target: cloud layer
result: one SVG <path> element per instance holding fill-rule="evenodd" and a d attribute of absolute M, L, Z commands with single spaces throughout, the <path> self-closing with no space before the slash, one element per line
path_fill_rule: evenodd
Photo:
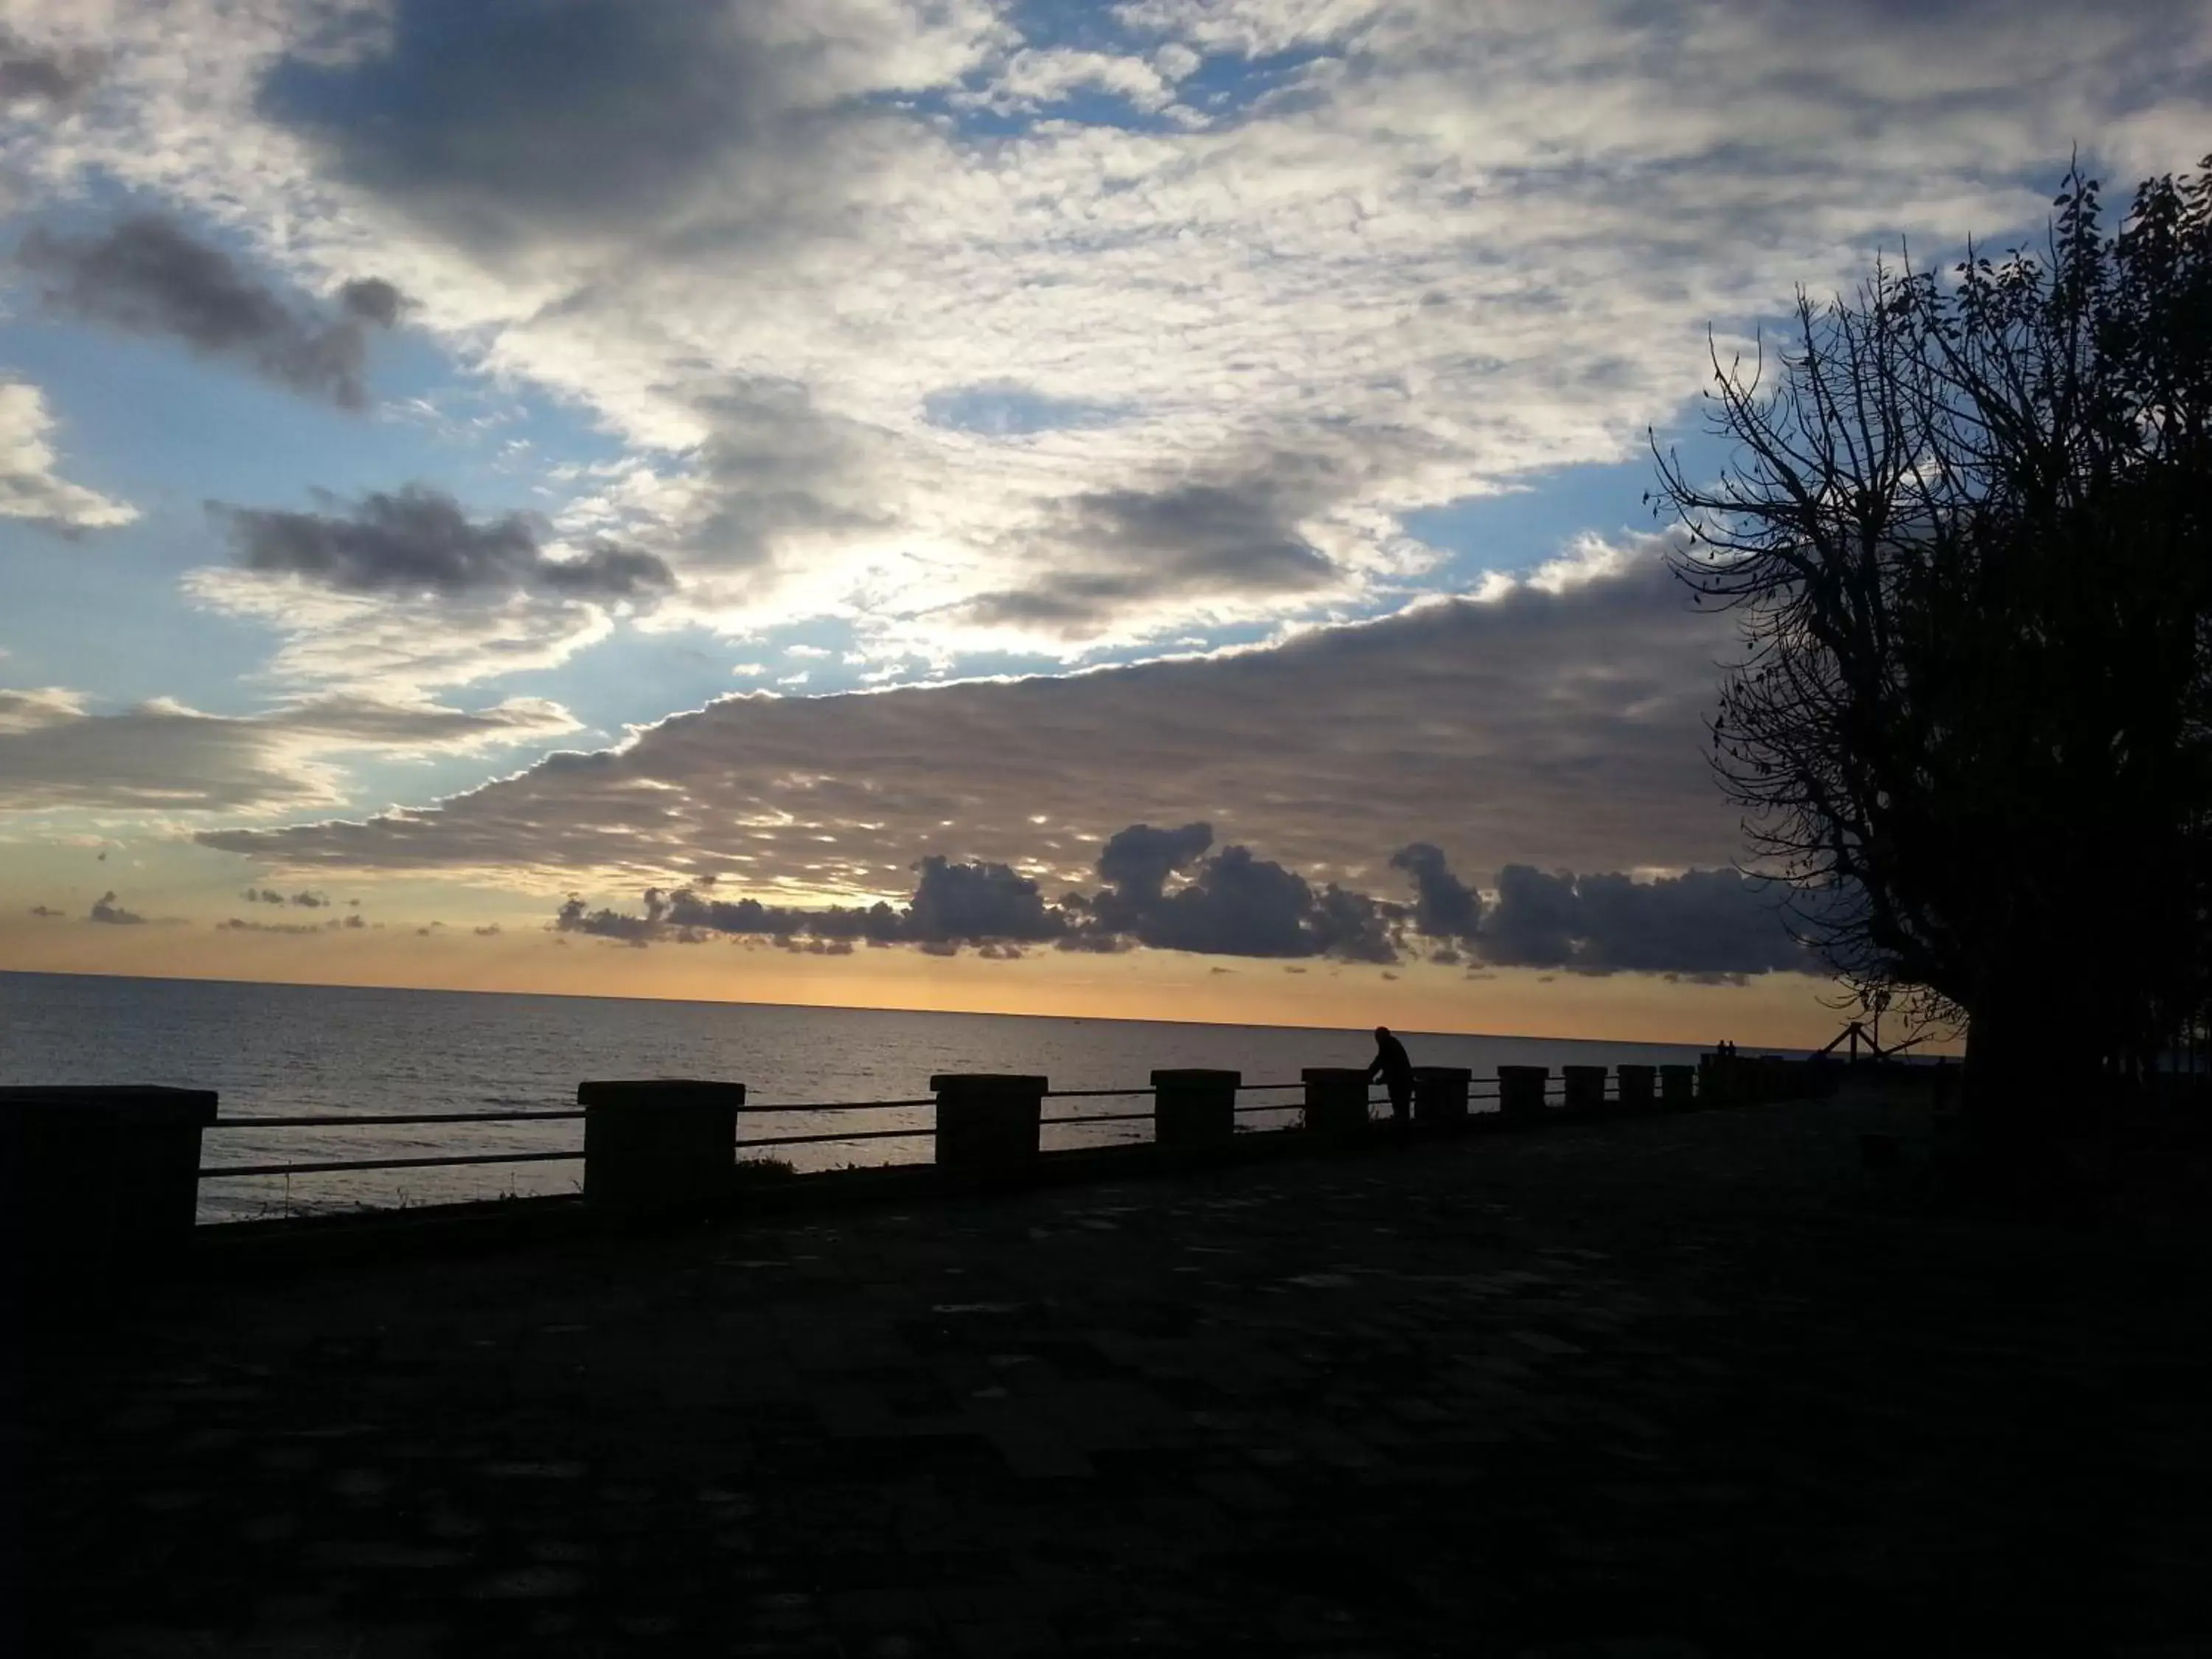
<path fill-rule="evenodd" d="M 1577 463 L 1620 461 L 1698 385 L 1706 325 L 1735 337 L 1807 283 L 1846 279 L 1884 240 L 1947 248 L 1968 230 L 1998 237 L 2040 218 L 2047 176 L 2078 141 L 2100 146 L 2120 177 L 2191 161 L 2208 123 L 2212 21 L 2185 5 L 2010 6 L 1858 0 L 1830 8 L 1635 0 L 1471 7 L 1443 0 L 1141 0 L 1085 13 L 1079 42 L 1058 39 L 1043 12 L 971 0 L 749 0 L 749 4 L 398 1 L 382 9 L 120 0 L 94 21 L 66 0 L 23 0 L 12 62 L 103 64 L 99 86 L 64 131 L 16 134 L 7 159 L 57 196 L 100 176 L 245 237 L 298 292 L 335 296 L 311 312 L 141 226 L 125 246 L 79 246 L 72 268 L 134 273 L 84 299 L 343 399 L 356 383 L 343 331 L 409 318 L 472 366 L 582 410 L 624 451 L 605 469 L 550 481 L 560 530 L 661 558 L 678 580 L 649 593 L 641 619 L 747 633 L 816 617 L 847 623 L 877 664 L 1017 648 L 1061 656 L 1393 602 L 1433 569 L 1408 515 Z M 493 640 L 556 657 L 572 647 L 575 614 L 551 605 L 460 619 L 440 664 L 494 670 Z M 288 660 L 346 682 L 343 655 L 383 647 L 315 633 Z M 58 70 L 25 67 L 21 83 L 55 96 Z"/>
<path fill-rule="evenodd" d="M 115 714 L 94 713 L 78 693 L 47 689 L 0 691 L 0 810 L 26 812 L 64 810 L 265 813 L 310 810 L 344 798 L 343 778 L 327 757 L 374 753 L 394 758 L 484 753 L 506 746 L 550 740 L 576 730 L 576 723 L 559 704 L 516 698 L 479 712 L 346 697 L 317 698 L 259 717 L 228 717 L 205 714 L 165 700 Z"/>
<path fill-rule="evenodd" d="M 739 696 L 644 729 L 617 750 L 560 756 L 426 810 L 204 838 L 297 872 L 356 868 L 507 872 L 512 880 L 676 888 L 717 872 L 759 894 L 889 896 L 907 892 L 914 860 L 926 852 L 1019 868 L 1055 892 L 1091 878 L 1101 836 L 1136 820 L 1170 826 L 1198 822 L 1326 882 L 1364 882 L 1413 836 L 1434 845 L 1457 868 L 1677 869 L 1726 864 L 1737 848 L 1735 823 L 1705 775 L 1703 722 L 1729 624 L 1692 611 L 1649 545 L 1555 589 L 1523 585 L 1488 601 L 1438 602 L 1382 623 L 1315 631 L 1272 648 L 1082 674 L 805 699 Z"/>

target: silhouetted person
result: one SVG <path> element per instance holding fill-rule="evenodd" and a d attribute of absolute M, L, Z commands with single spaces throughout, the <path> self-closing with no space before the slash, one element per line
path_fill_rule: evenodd
<path fill-rule="evenodd" d="M 1370 1082 L 1379 1078 L 1385 1084 L 1390 1097 L 1394 1127 L 1401 1132 L 1409 1127 L 1413 1076 L 1411 1061 L 1404 1045 L 1385 1027 L 1377 1027 L 1374 1032 L 1378 1050 L 1367 1072 Z"/>

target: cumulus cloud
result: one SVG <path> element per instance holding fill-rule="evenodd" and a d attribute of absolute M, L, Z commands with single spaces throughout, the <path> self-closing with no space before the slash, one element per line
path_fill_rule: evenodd
<path fill-rule="evenodd" d="M 1467 941 L 1474 939 L 1481 918 L 1481 896 L 1454 875 L 1441 848 L 1427 843 L 1415 843 L 1402 848 L 1389 860 L 1391 868 L 1407 872 L 1415 884 L 1417 896 L 1413 917 L 1419 932 L 1433 939 L 1446 941 Z"/>
<path fill-rule="evenodd" d="M 1202 954 L 1264 957 L 1336 956 L 1353 960 L 1395 960 L 1387 911 L 1367 896 L 1329 884 L 1321 889 L 1279 863 L 1256 858 L 1246 846 L 1229 846 L 1210 857 L 1202 857 L 1213 841 L 1211 825 L 1194 822 L 1168 831 L 1138 823 L 1109 837 L 1100 854 L 1097 871 L 1106 887 L 1096 896 L 1070 894 L 1064 904 L 1078 919 L 1064 941 L 1073 948 L 1113 950 L 1133 945 Z M 1170 878 L 1184 877 L 1170 891 Z"/>
<path fill-rule="evenodd" d="M 318 936 L 339 928 L 340 924 L 334 920 L 326 923 L 298 923 L 265 922 L 234 917 L 216 924 L 216 931 L 264 933 L 297 937 Z"/>
<path fill-rule="evenodd" d="M 880 902 L 872 906 L 799 908 L 763 903 L 757 900 L 720 901 L 698 887 L 647 890 L 641 914 L 587 910 L 582 898 L 572 896 L 555 918 L 556 930 L 595 935 L 640 945 L 666 936 L 690 942 L 710 933 L 790 939 L 800 935 L 824 942 L 902 943 L 945 949 L 973 945 L 1053 939 L 1066 932 L 1065 918 L 1048 909 L 1036 883 L 1002 865 L 957 863 L 938 854 L 922 859 L 909 901 L 899 909 Z"/>
<path fill-rule="evenodd" d="M 408 596 L 507 595 L 528 590 L 580 598 L 618 599 L 665 589 L 674 581 L 666 563 L 652 555 L 602 544 L 570 557 L 550 557 L 540 543 L 542 524 L 520 514 L 473 521 L 451 495 L 418 483 L 395 493 L 373 492 L 348 507 L 325 495 L 323 513 L 305 513 L 218 505 L 210 509 L 243 568 L 260 574 L 297 576 L 343 593 Z"/>
<path fill-rule="evenodd" d="M 143 925 L 146 920 L 144 916 L 120 907 L 117 892 L 110 889 L 94 902 L 88 914 L 88 920 L 93 922 L 112 925 Z"/>
<path fill-rule="evenodd" d="M 31 907 L 29 913 L 32 916 L 42 919 L 62 919 L 65 913 L 61 910 L 42 904 Z"/>
<path fill-rule="evenodd" d="M 903 906 L 800 906 L 715 897 L 711 879 L 673 890 L 647 889 L 641 909 L 593 908 L 572 894 L 553 919 L 556 932 L 594 936 L 641 947 L 662 940 L 696 945 L 712 936 L 771 939 L 786 948 L 848 951 L 855 941 L 948 955 L 970 945 L 989 959 L 1017 959 L 1024 946 L 1049 942 L 1066 951 L 1115 951 L 1140 948 L 1205 956 L 1399 963 L 1408 954 L 1457 964 L 1461 945 L 1495 965 L 1560 968 L 1592 975 L 1628 971 L 1717 981 L 1815 967 L 1789 933 L 1774 896 L 1731 870 L 1693 871 L 1641 883 L 1620 873 L 1543 875 L 1521 866 L 1498 872 L 1498 902 L 1484 927 L 1474 923 L 1480 898 L 1425 846 L 1395 865 L 1413 873 L 1421 896 L 1413 906 L 1330 884 L 1322 886 L 1239 845 L 1207 855 L 1211 828 L 1196 823 L 1170 832 L 1133 824 L 1108 839 L 1097 859 L 1098 890 L 1070 892 L 1048 905 L 1036 882 L 1001 864 L 958 864 L 936 854 L 921 860 L 912 895 Z"/>
<path fill-rule="evenodd" d="M 1731 979 L 1773 971 L 1810 971 L 1813 961 L 1784 921 L 1779 892 L 1734 870 L 1695 870 L 1643 883 L 1620 872 L 1582 875 L 1510 865 L 1498 873 L 1498 896 L 1477 941 L 1483 957 L 1493 964 L 1565 969 L 1578 973 L 1655 972 L 1704 979 Z"/>
<path fill-rule="evenodd" d="M 136 508 L 58 476 L 59 459 L 51 441 L 54 423 L 40 388 L 23 381 L 0 380 L 0 518 L 24 520 L 67 536 L 130 524 L 139 517 Z"/>
<path fill-rule="evenodd" d="M 365 406 L 366 325 L 389 326 L 399 313 L 399 291 L 384 279 L 359 280 L 344 287 L 334 318 L 289 301 L 243 269 L 229 253 L 197 238 L 171 217 L 152 212 L 128 215 L 101 236 L 69 236 L 36 228 L 21 240 L 17 258 L 42 283 L 42 299 L 55 312 L 132 333 L 174 338 L 204 356 L 230 361 L 291 390 L 349 410 Z"/>
<path fill-rule="evenodd" d="M 520 697 L 478 711 L 341 696 L 307 700 L 267 714 L 237 717 L 206 714 L 171 700 L 156 700 L 114 714 L 93 713 L 81 695 L 58 688 L 32 690 L 0 690 L 0 810 L 18 811 L 64 809 L 260 813 L 308 809 L 343 799 L 344 778 L 328 757 L 374 752 L 398 759 L 473 754 L 558 737 L 576 730 L 576 721 L 559 704 Z"/>

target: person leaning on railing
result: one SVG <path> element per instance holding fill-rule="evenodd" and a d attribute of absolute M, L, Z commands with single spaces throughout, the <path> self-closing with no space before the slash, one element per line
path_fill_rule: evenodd
<path fill-rule="evenodd" d="M 1409 1127 L 1413 1080 L 1413 1067 L 1406 1047 L 1385 1027 L 1378 1026 L 1374 1032 L 1378 1050 L 1367 1072 L 1370 1083 L 1379 1079 L 1385 1084 L 1390 1098 L 1394 1128 L 1403 1131 Z"/>

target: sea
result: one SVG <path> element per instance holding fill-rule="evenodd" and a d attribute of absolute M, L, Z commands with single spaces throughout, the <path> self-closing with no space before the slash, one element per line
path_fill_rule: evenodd
<path fill-rule="evenodd" d="M 1240 1070 L 1247 1084 L 1296 1084 L 1304 1066 L 1365 1065 L 1374 1048 L 1369 1031 L 0 972 L 0 1085 L 160 1084 L 218 1091 L 220 1122 L 203 1137 L 203 1168 L 581 1150 L 581 1121 L 256 1128 L 258 1118 L 573 1109 L 581 1080 L 684 1077 L 744 1082 L 749 1090 L 738 1146 L 787 1137 L 910 1129 L 913 1136 L 755 1147 L 802 1170 L 929 1160 L 927 1105 L 828 1112 L 828 1105 L 921 1098 L 933 1073 L 1042 1073 L 1056 1090 L 1130 1090 L 1127 1098 L 1048 1099 L 1047 1147 L 1148 1139 L 1145 1121 L 1072 1123 L 1073 1118 L 1149 1111 L 1148 1076 L 1154 1068 L 1209 1066 Z M 401 1207 L 580 1190 L 581 1158 L 568 1161 L 202 1179 L 199 1220 L 211 1224 L 363 1207 Z M 1468 1066 L 1480 1088 L 1499 1066 L 1694 1062 L 1698 1047 L 1401 1031 L 1415 1063 Z M 1261 1128 L 1294 1121 L 1297 1091 L 1246 1096 L 1282 1106 L 1242 1120 Z"/>

